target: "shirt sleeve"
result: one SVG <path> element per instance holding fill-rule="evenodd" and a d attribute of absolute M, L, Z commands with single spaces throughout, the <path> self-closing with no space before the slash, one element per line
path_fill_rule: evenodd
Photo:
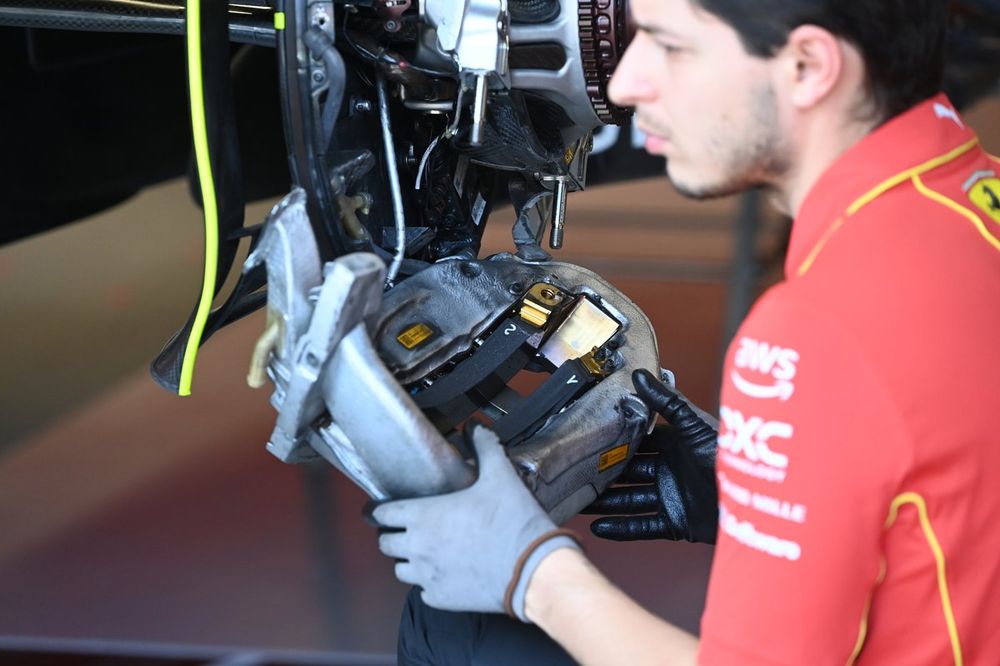
<path fill-rule="evenodd" d="M 880 541 L 890 502 L 907 466 L 907 438 L 904 425 L 878 371 L 877 359 L 869 358 L 856 336 L 783 285 L 769 292 L 754 309 L 728 351 L 723 382 L 717 473 L 720 502 L 720 530 L 703 621 L 700 664 L 846 664 L 860 644 L 871 598 L 882 567 Z"/>

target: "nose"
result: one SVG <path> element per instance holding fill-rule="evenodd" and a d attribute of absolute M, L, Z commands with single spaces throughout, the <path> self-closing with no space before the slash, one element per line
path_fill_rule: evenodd
<path fill-rule="evenodd" d="M 643 103 L 648 103 L 656 98 L 656 90 L 650 80 L 650 68 L 648 64 L 644 66 L 643 62 L 650 62 L 650 57 L 642 55 L 644 51 L 648 49 L 648 37 L 640 32 L 633 39 L 620 61 L 608 86 L 608 94 L 610 101 L 616 105 L 624 107 L 635 107 Z"/>

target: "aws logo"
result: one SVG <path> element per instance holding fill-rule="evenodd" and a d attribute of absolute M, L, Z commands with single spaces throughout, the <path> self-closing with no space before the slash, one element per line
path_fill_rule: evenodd
<path fill-rule="evenodd" d="M 739 342 L 739 348 L 736 353 L 734 361 L 735 369 L 730 372 L 730 377 L 737 390 L 750 397 L 761 399 L 775 399 L 786 401 L 793 395 L 795 388 L 793 381 L 797 371 L 797 364 L 800 359 L 799 353 L 795 349 L 781 347 L 743 336 Z M 766 376 L 767 380 L 761 382 L 759 377 L 746 377 L 740 370 Z"/>

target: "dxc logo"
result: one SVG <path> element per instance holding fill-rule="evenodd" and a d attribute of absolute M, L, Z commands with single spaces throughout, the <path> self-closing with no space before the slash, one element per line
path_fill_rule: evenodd
<path fill-rule="evenodd" d="M 750 381 L 737 370 L 731 371 L 730 377 L 738 390 L 750 397 L 762 399 L 776 398 L 785 402 L 793 395 L 795 387 L 792 381 L 795 377 L 800 356 L 796 350 L 772 345 L 751 338 L 743 337 L 739 343 L 739 348 L 735 354 L 734 365 L 739 368 L 769 376 L 773 381 L 767 384 Z"/>
<path fill-rule="evenodd" d="M 759 417 L 747 418 L 738 410 L 723 405 L 720 410 L 721 426 L 718 442 L 720 449 L 755 463 L 759 463 L 775 469 L 786 470 L 789 462 L 788 456 L 772 450 L 769 441 L 775 438 L 787 440 L 793 438 L 793 426 L 784 422 L 766 421 Z"/>

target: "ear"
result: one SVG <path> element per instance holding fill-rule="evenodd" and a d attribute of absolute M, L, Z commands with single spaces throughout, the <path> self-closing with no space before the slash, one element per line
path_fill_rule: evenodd
<path fill-rule="evenodd" d="M 845 64 L 844 43 L 826 29 L 811 25 L 804 25 L 798 27 L 791 32 L 782 53 L 783 59 L 787 66 L 786 73 L 786 83 L 791 94 L 789 98 L 794 106 L 801 110 L 807 110 L 816 106 L 831 93 L 843 77 Z"/>

